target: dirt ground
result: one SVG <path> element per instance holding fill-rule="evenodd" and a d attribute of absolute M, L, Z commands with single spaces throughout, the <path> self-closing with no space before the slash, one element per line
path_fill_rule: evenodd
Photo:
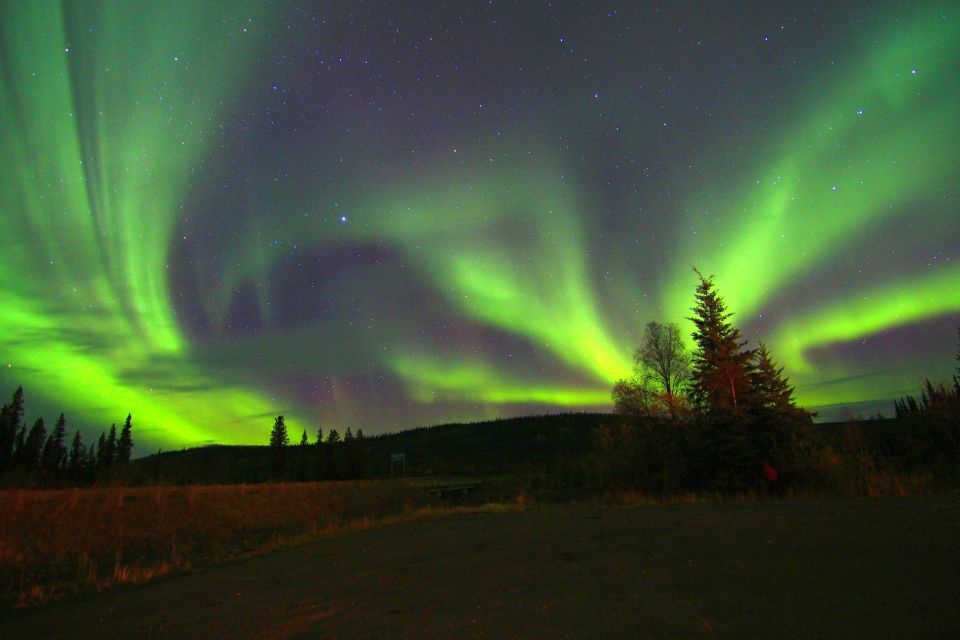
<path fill-rule="evenodd" d="M 481 511 L 351 533 L 269 555 L 197 571 L 144 586 L 91 595 L 33 610 L 0 614 L 0 635 L 7 640 L 26 638 L 502 638 L 960 638 L 960 495 L 948 497 L 709 504 L 628 508 L 573 506 L 500 513 Z"/>

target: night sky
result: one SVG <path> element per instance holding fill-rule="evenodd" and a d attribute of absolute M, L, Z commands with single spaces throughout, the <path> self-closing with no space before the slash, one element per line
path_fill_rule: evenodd
<path fill-rule="evenodd" d="M 361 428 L 368 434 L 432 423 L 560 411 L 611 410 L 611 382 L 628 373 L 644 322 L 686 320 L 696 282 L 693 265 L 713 275 L 746 339 L 764 339 L 797 387 L 798 401 L 825 417 L 890 409 L 893 396 L 915 392 L 922 377 L 945 378 L 953 371 L 960 296 L 960 8 L 953 2 L 476 2 L 14 2 L 0 5 L 0 223 L 0 391 L 26 386 L 29 419 L 61 412 L 89 438 L 133 412 L 138 452 L 205 443 L 266 443 L 273 416 L 283 413 L 296 441 L 301 430 Z"/>

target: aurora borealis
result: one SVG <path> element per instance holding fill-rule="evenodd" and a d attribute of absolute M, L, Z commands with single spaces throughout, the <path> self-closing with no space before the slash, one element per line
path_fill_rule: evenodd
<path fill-rule="evenodd" d="M 31 413 L 65 411 L 71 424 L 97 431 L 133 412 L 142 453 L 160 446 L 265 442 L 273 415 L 284 413 L 292 429 L 362 427 L 368 434 L 429 423 L 568 410 L 609 410 L 611 382 L 627 373 L 644 322 L 680 320 L 689 313 L 695 281 L 691 265 L 713 274 L 745 337 L 765 340 L 796 386 L 799 401 L 829 417 L 847 405 L 857 412 L 887 410 L 893 397 L 914 392 L 923 377 L 944 378 L 952 371 L 960 300 L 960 18 L 953 3 L 624 3 L 439 3 L 54 2 L 2 2 L 0 144 L 3 151 L 0 343 L 2 393 L 24 384 Z"/>

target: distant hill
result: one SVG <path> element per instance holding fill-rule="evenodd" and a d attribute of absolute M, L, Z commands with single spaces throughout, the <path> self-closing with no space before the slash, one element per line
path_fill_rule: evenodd
<path fill-rule="evenodd" d="M 510 418 L 470 423 L 453 423 L 368 437 L 351 443 L 294 445 L 287 446 L 284 480 L 334 480 L 391 477 L 391 454 L 405 454 L 407 477 L 438 476 L 489 476 L 526 473 L 541 475 L 583 464 L 596 449 L 598 431 L 603 427 L 617 424 L 622 418 L 616 414 L 577 413 Z M 224 484 L 265 482 L 271 480 L 271 449 L 267 446 L 210 446 L 160 453 L 133 460 L 113 477 L 116 481 L 131 484 L 167 483 L 172 484 Z M 856 433 L 849 432 L 850 423 L 826 422 L 813 425 L 819 444 L 840 451 L 850 447 L 850 437 L 861 441 L 861 446 L 882 461 L 895 461 L 905 468 L 924 468 L 924 456 L 934 435 L 909 420 L 858 420 Z M 401 475 L 398 465 L 393 475 Z"/>
<path fill-rule="evenodd" d="M 555 461 L 580 457 L 593 450 L 598 429 L 620 419 L 615 414 L 577 413 L 501 419 L 480 422 L 446 424 L 369 437 L 350 445 L 341 442 L 332 448 L 294 445 L 287 447 L 286 476 L 292 480 L 390 477 L 390 454 L 404 453 L 407 476 L 485 476 L 542 469 Z M 255 483 L 270 480 L 271 452 L 268 446 L 212 446 L 164 452 L 131 461 L 127 480 L 133 483 L 164 482 L 175 484 L 190 483 Z M 265 429 L 264 442 L 270 436 Z"/>

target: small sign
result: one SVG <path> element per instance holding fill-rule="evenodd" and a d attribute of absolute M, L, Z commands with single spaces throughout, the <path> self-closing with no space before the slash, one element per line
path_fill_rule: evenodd
<path fill-rule="evenodd" d="M 402 478 L 406 478 L 406 462 L 405 453 L 390 453 L 390 475 L 394 478 L 396 465 L 399 465 L 399 471 Z"/>

